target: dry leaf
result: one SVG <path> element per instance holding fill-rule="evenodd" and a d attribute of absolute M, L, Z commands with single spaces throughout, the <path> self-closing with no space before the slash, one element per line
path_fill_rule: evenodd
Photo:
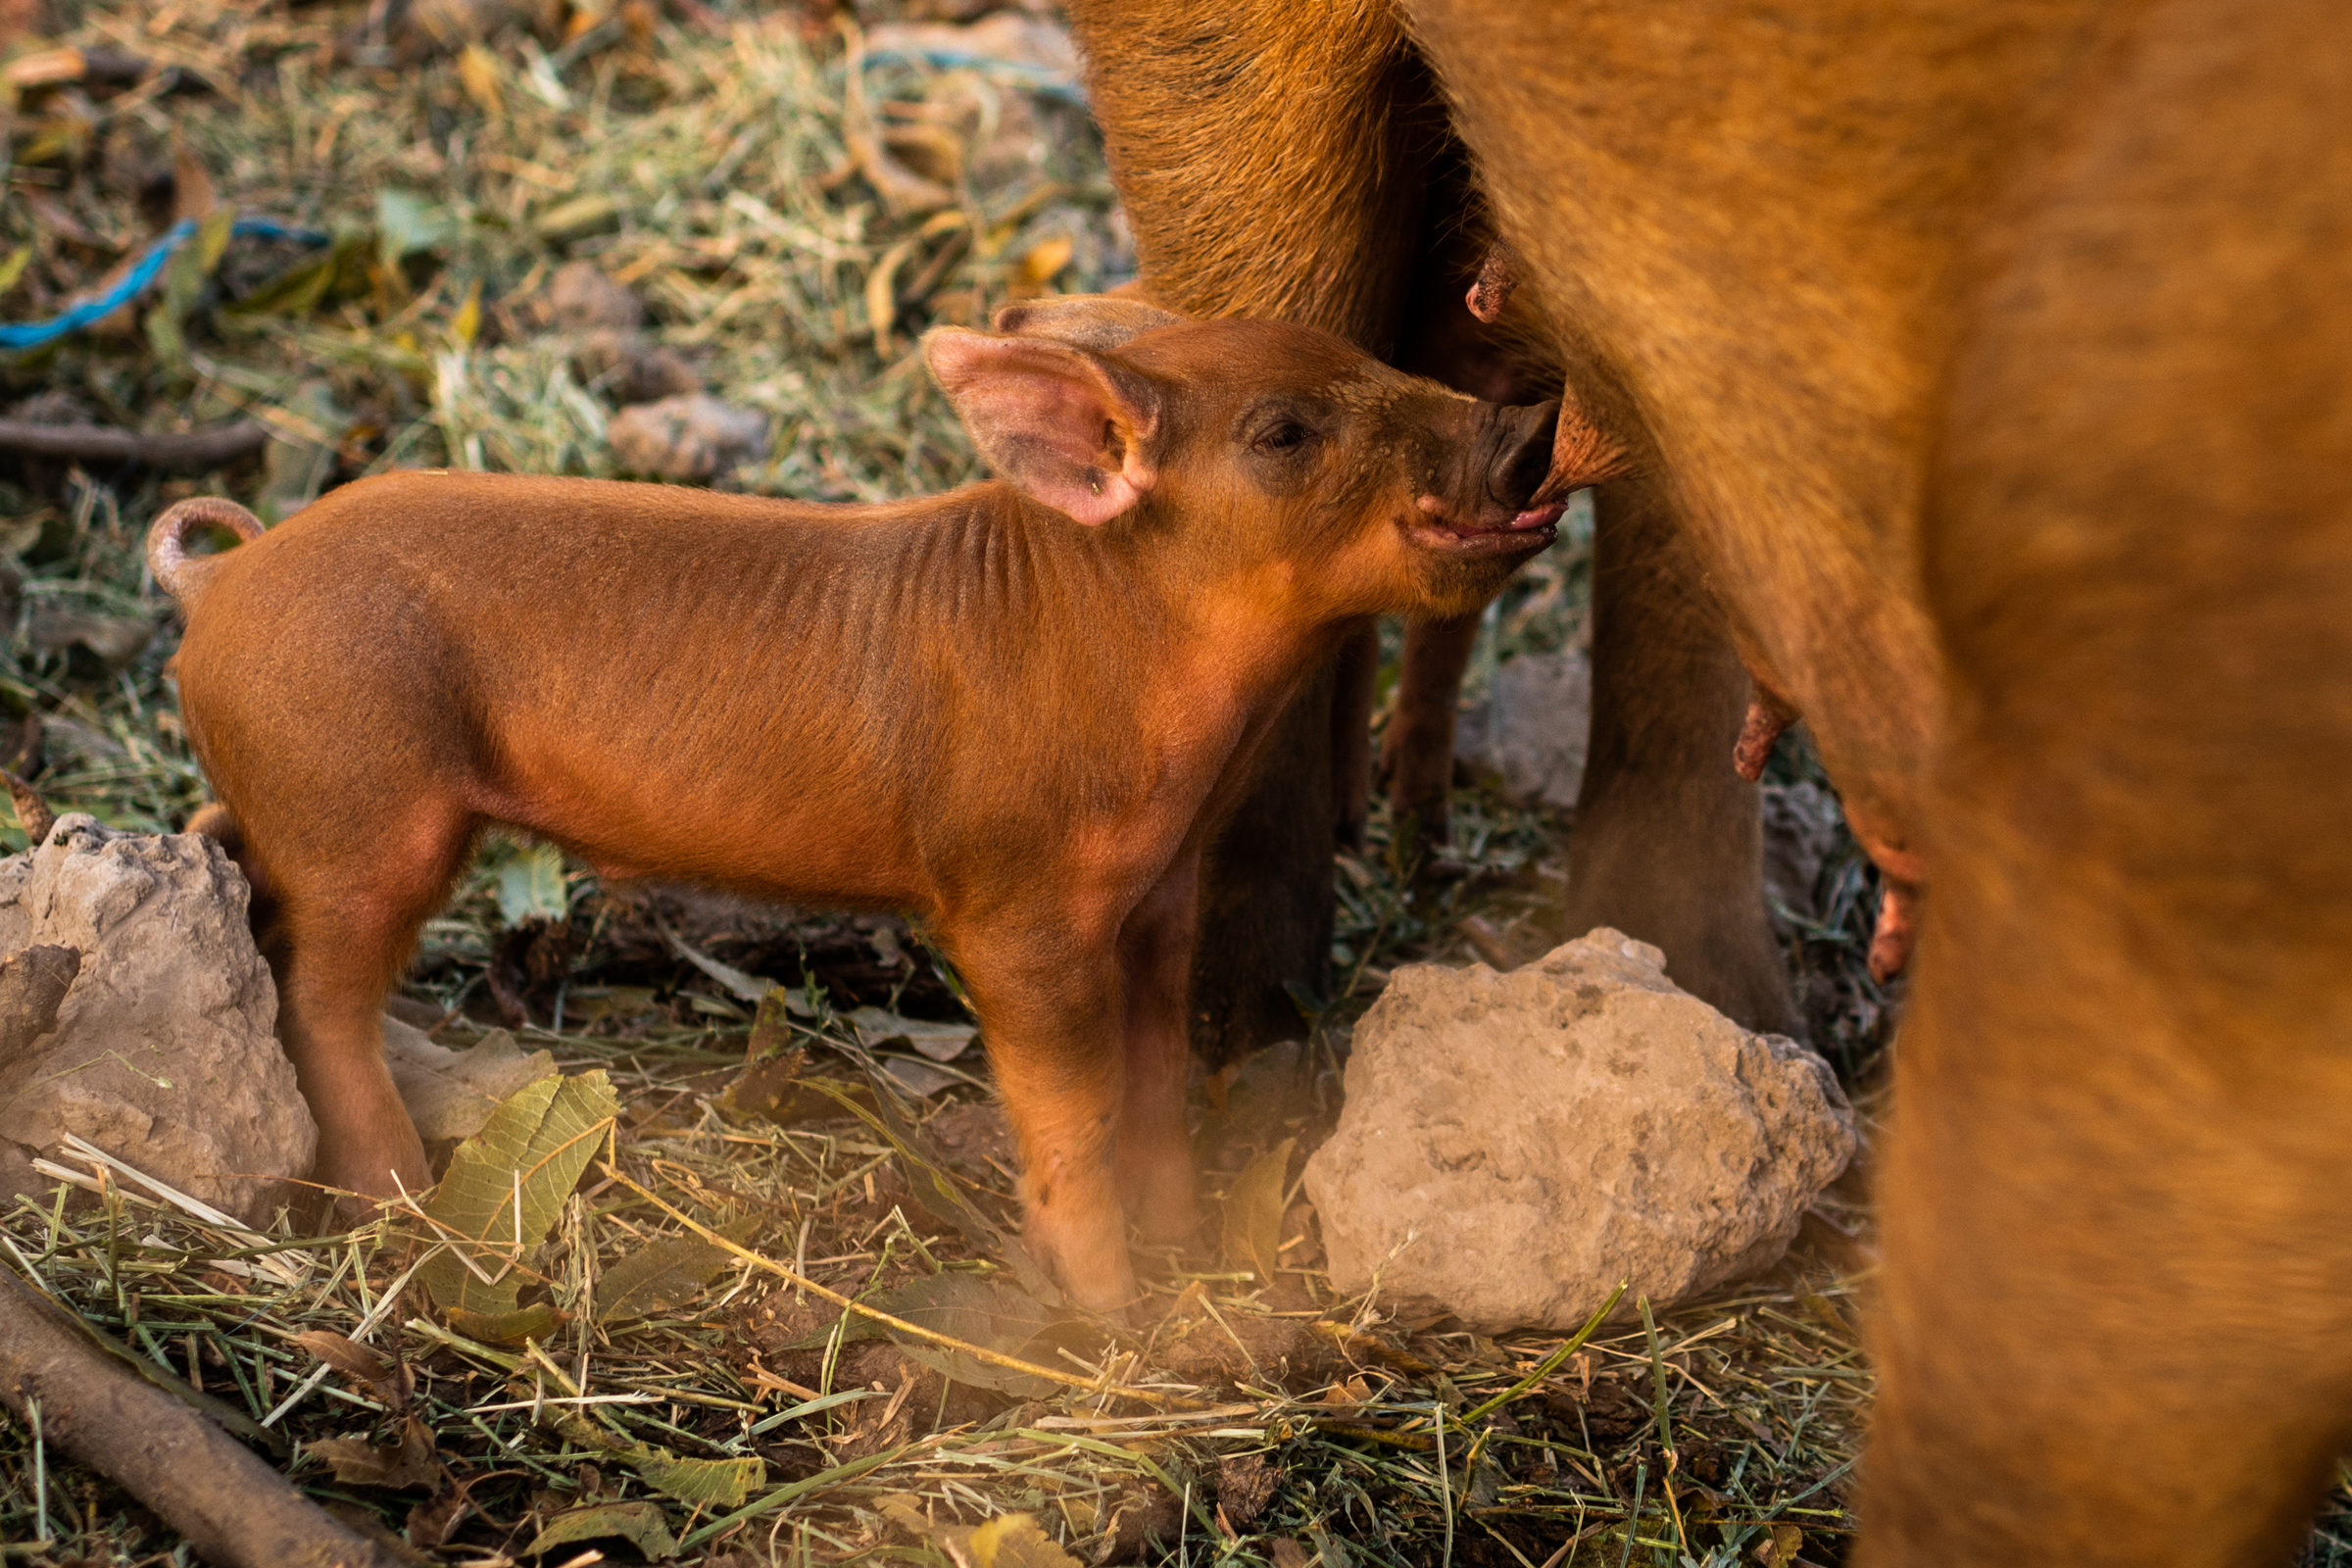
<path fill-rule="evenodd" d="M 1021 273 L 1029 282 L 1041 288 L 1050 283 L 1071 261 L 1075 249 L 1073 240 L 1068 235 L 1055 235 L 1041 240 L 1024 253 L 1018 265 Z"/>
<path fill-rule="evenodd" d="M 949 1550 L 964 1568 L 1083 1568 L 1078 1560 L 1048 1537 L 1034 1516 L 1026 1512 L 1003 1515 L 978 1527 L 962 1543 L 949 1543 Z"/>
<path fill-rule="evenodd" d="M 574 1446 L 604 1453 L 632 1469 L 649 1488 L 690 1505 L 727 1509 L 737 1508 L 765 1478 L 765 1463 L 758 1458 L 721 1460 L 682 1458 L 664 1447 L 628 1439 L 564 1407 L 550 1407 L 544 1419 Z"/>
<path fill-rule="evenodd" d="M 846 1014 L 863 1044 L 871 1050 L 893 1040 L 905 1040 L 911 1049 L 934 1061 L 949 1062 L 965 1054 L 978 1032 L 972 1024 L 910 1019 L 868 1005 Z"/>
<path fill-rule="evenodd" d="M 867 276 L 863 290 L 869 324 L 879 352 L 885 352 L 889 334 L 896 318 L 895 274 L 919 241 L 910 237 L 900 241 L 883 254 Z"/>
<path fill-rule="evenodd" d="M 599 1322 L 613 1322 L 662 1313 L 691 1298 L 734 1261 L 734 1255 L 725 1249 L 693 1236 L 664 1238 L 627 1255 L 603 1273 L 596 1290 L 596 1311 Z M 741 1244 L 759 1227 L 756 1216 L 720 1227 L 717 1233 Z"/>
<path fill-rule="evenodd" d="M 467 96 L 493 120 L 504 118 L 502 71 L 496 55 L 479 43 L 468 43 L 460 55 L 457 64 L 461 83 Z"/>
<path fill-rule="evenodd" d="M 1253 1159 L 1235 1179 L 1224 1200 L 1223 1250 L 1228 1262 L 1252 1268 L 1261 1284 L 1272 1284 L 1277 1277 L 1278 1253 L 1290 1156 L 1297 1140 L 1288 1139 Z"/>
<path fill-rule="evenodd" d="M 443 1473 L 430 1431 L 413 1415 L 403 1420 L 399 1441 L 377 1446 L 358 1438 L 327 1439 L 303 1444 L 304 1451 L 329 1465 L 339 1483 L 397 1489 L 429 1486 L 439 1480 Z"/>
<path fill-rule="evenodd" d="M 659 1506 L 646 1500 L 596 1504 L 555 1515 L 526 1547 L 526 1555 L 542 1555 L 559 1546 L 590 1540 L 617 1538 L 630 1542 L 645 1557 L 660 1560 L 677 1556 L 679 1548 Z"/>
<path fill-rule="evenodd" d="M 606 1073 L 598 1069 L 574 1077 L 551 1076 L 525 1086 L 506 1099 L 477 1136 L 461 1145 L 426 1208 L 437 1237 L 462 1239 L 463 1260 L 456 1250 L 437 1254 L 422 1267 L 421 1279 L 437 1303 L 488 1314 L 513 1313 L 526 1276 L 519 1270 L 547 1232 L 612 1122 L 618 1103 Z"/>
<path fill-rule="evenodd" d="M 452 317 L 449 332 L 452 341 L 462 347 L 470 346 L 478 334 L 482 316 L 480 300 L 481 282 L 477 277 L 471 282 L 462 303 Z"/>
<path fill-rule="evenodd" d="M 173 220 L 202 220 L 213 212 L 218 202 L 213 181 L 200 160 L 182 145 L 174 148 Z"/>
<path fill-rule="evenodd" d="M 344 1336 L 324 1331 L 311 1331 L 290 1336 L 290 1343 L 299 1346 L 348 1379 L 371 1392 L 377 1399 L 398 1414 L 407 1410 L 414 1381 L 406 1366 L 395 1367 L 373 1351 Z"/>
<path fill-rule="evenodd" d="M 544 1049 L 524 1055 L 508 1030 L 493 1030 L 464 1052 L 436 1045 L 423 1031 L 387 1014 L 382 1024 L 386 1066 L 421 1137 L 427 1140 L 463 1139 L 479 1133 L 504 1100 L 528 1083 L 558 1074 L 553 1054 Z"/>

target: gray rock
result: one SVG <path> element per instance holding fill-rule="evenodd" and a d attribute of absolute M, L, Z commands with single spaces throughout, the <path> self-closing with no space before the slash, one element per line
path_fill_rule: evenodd
<path fill-rule="evenodd" d="M 1591 713 L 1592 673 L 1589 657 L 1579 650 L 1523 655 L 1498 666 L 1488 699 L 1463 714 L 1457 723 L 1455 755 L 1475 771 L 1497 777 L 1505 793 L 1516 802 L 1567 810 L 1576 805 L 1587 755 Z"/>
<path fill-rule="evenodd" d="M 608 439 L 622 466 L 634 472 L 687 480 L 708 480 L 765 454 L 769 421 L 762 413 L 734 408 L 703 393 L 629 406 L 615 414 L 608 424 Z"/>
<path fill-rule="evenodd" d="M 80 967 L 57 1007 L 54 1026 L 17 1044 L 0 1062 L 0 1175 L 24 1179 L 30 1156 L 57 1157 L 65 1134 L 76 1135 L 147 1174 L 255 1225 L 268 1220 L 284 1178 L 302 1176 L 312 1162 L 318 1132 L 272 1031 L 277 1003 L 270 977 L 249 935 L 245 879 L 216 843 L 199 835 L 131 835 L 109 830 L 84 813 L 62 815 L 40 847 L 0 860 L 0 956 L 47 944 L 78 951 Z"/>
<path fill-rule="evenodd" d="M 558 269 L 550 282 L 547 304 L 556 325 L 566 330 L 610 329 L 631 331 L 643 325 L 646 313 L 642 302 L 634 292 L 610 278 L 591 261 L 572 261 Z"/>
<path fill-rule="evenodd" d="M 1817 915 L 1816 888 L 1822 871 L 1835 848 L 1843 819 L 1840 805 L 1832 791 L 1808 782 L 1764 786 L 1760 789 L 1763 838 L 1763 876 L 1768 907 L 1777 934 L 1786 942 L 1793 929 L 1782 911 L 1809 920 Z"/>
<path fill-rule="evenodd" d="M 704 388 L 701 375 L 684 356 L 639 332 L 604 327 L 581 333 L 573 349 L 573 364 L 593 387 L 608 392 L 616 404 L 630 405 L 655 402 L 666 397 L 695 394 Z"/>
<path fill-rule="evenodd" d="M 1633 1280 L 1623 1311 L 1640 1296 L 1666 1301 L 1767 1267 L 1781 1257 L 1814 1197 L 1843 1170 L 1858 1145 L 1850 1110 L 1827 1063 L 1785 1037 L 1751 1035 L 1669 981 L 1658 950 L 1603 927 L 1514 972 L 1403 965 L 1355 1030 L 1339 1129 L 1308 1163 L 1304 1186 L 1320 1216 L 1334 1285 L 1352 1294 L 1379 1282 L 1383 1296 L 1432 1298 L 1482 1332 L 1522 1326 L 1571 1330 L 1602 1304 L 1622 1277 Z"/>

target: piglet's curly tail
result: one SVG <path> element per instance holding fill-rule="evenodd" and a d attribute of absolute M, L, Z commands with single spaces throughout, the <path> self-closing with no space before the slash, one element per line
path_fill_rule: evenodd
<path fill-rule="evenodd" d="M 218 527 L 229 530 L 242 543 L 261 537 L 266 528 L 250 511 L 225 498 L 200 497 L 178 502 L 157 518 L 148 535 L 147 562 L 156 581 L 185 608 L 190 609 L 213 565 L 213 558 L 189 556 L 185 547 L 188 535 L 195 530 Z"/>

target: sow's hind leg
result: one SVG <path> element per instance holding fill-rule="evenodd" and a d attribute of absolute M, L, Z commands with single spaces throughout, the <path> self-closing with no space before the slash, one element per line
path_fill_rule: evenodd
<path fill-rule="evenodd" d="M 1604 924 L 1660 947 L 1676 983 L 1751 1029 L 1801 1037 L 1802 1027 L 1763 904 L 1760 793 L 1737 773 L 1731 760 L 1751 688 L 1662 494 L 1648 481 L 1622 478 L 1595 491 L 1592 708 L 1587 765 L 1570 837 L 1566 926 L 1571 936 Z"/>
<path fill-rule="evenodd" d="M 2129 65 L 2034 188 L 2044 205 L 2013 235 L 1951 382 L 1925 573 L 1962 701 L 1938 767 L 1916 993 L 1896 1060 L 1895 1121 L 1883 1178 L 1886 1304 L 1877 1328 L 1883 1383 L 1860 1497 L 1863 1565 L 2253 1565 L 2292 1561 L 2352 1433 L 2352 850 L 2343 784 L 2352 764 L 2352 149 L 2326 105 L 2352 74 L 2352 40 L 2335 0 L 2288 0 L 2259 8 L 2177 0 L 2141 10 Z"/>

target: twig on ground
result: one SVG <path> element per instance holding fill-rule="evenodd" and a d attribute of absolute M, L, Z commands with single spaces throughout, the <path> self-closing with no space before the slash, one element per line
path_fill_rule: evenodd
<path fill-rule="evenodd" d="M 178 434 L 151 434 L 93 424 L 45 424 L 0 417 L 0 448 L 74 461 L 106 461 L 127 463 L 160 469 L 199 471 L 220 467 L 258 453 L 267 443 L 270 431 L 259 422 L 243 421 Z"/>
<path fill-rule="evenodd" d="M 43 1439 L 120 1483 L 172 1526 L 206 1560 L 238 1568 L 273 1568 L 296 1562 L 325 1568 L 394 1568 L 397 1560 L 301 1496 L 281 1475 L 176 1398 L 115 1364 L 91 1343 L 90 1331 L 8 1270 L 0 1268 L 0 1400 L 21 1420 L 37 1403 Z"/>

